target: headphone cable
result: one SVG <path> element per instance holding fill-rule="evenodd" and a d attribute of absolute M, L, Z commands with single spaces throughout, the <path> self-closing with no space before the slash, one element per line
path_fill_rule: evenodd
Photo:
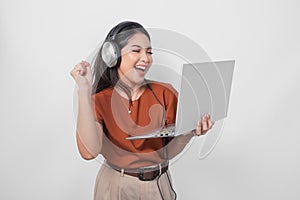
<path fill-rule="evenodd" d="M 177 198 L 177 194 L 172 185 L 171 180 L 170 182 L 170 178 L 167 171 L 166 173 L 165 171 L 168 180 L 169 186 L 170 184 L 171 189 L 173 192 L 175 196 L 174 195 L 174 200 L 178 199 Z M 159 182 L 159 180 L 162 175 L 161 173 L 157 179 L 157 184 L 160 194 L 162 198 L 162 200 L 165 200 L 162 193 Z"/>
<path fill-rule="evenodd" d="M 159 99 L 154 92 L 151 86 L 146 79 L 144 80 L 148 88 L 149 88 L 153 95 L 159 103 L 163 108 L 163 113 L 162 126 L 166 125 L 165 124 L 166 113 L 165 112 L 165 108 Z M 168 172 L 165 172 L 167 176 L 168 182 L 175 196 L 174 199 L 175 200 L 177 199 L 177 194 L 172 185 Z M 160 194 L 162 198 L 162 200 L 165 200 L 162 193 L 159 182 L 159 180 L 162 175 L 163 174 L 160 174 L 157 179 L 157 184 Z M 166 143 L 165 139 L 164 142 L 164 143 Z M 166 144 L 164 144 L 164 145 L 165 146 Z"/>

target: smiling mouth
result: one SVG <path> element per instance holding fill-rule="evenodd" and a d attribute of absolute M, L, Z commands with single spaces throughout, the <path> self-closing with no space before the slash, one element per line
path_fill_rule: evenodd
<path fill-rule="evenodd" d="M 135 69 L 139 70 L 143 72 L 145 72 L 146 68 L 146 66 L 138 65 L 139 66 L 135 66 Z"/>

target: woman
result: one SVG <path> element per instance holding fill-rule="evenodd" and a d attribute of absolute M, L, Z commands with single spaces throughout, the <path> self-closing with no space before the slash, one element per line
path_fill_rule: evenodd
<path fill-rule="evenodd" d="M 94 199 L 98 200 L 115 199 L 127 200 L 138 199 L 176 199 L 176 194 L 172 187 L 168 165 L 168 161 L 182 151 L 193 136 L 203 135 L 213 126 L 209 115 L 205 115 L 195 126 L 195 130 L 173 138 L 166 138 L 127 140 L 127 136 L 141 135 L 175 123 L 177 103 L 177 93 L 171 85 L 146 80 L 145 76 L 153 61 L 150 36 L 143 26 L 135 22 L 126 21 L 120 23 L 109 32 L 95 60 L 93 74 L 89 63 L 83 61 L 76 65 L 70 73 L 78 86 L 78 102 L 79 106 L 77 124 L 77 143 L 80 154 L 83 158 L 88 160 L 93 159 L 100 154 L 105 158 L 105 162 L 100 169 L 96 181 Z"/>

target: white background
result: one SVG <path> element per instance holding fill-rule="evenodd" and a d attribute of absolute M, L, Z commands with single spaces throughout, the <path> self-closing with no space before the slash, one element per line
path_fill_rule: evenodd
<path fill-rule="evenodd" d="M 73 98 L 74 82 L 69 74 L 73 66 L 87 56 L 105 37 L 109 29 L 119 22 L 125 20 L 135 20 L 148 27 L 169 29 L 184 34 L 202 46 L 213 60 L 235 59 L 236 63 L 228 115 L 221 139 L 212 153 L 205 159 L 199 160 L 196 155 L 198 150 L 194 143 L 188 152 L 172 166 L 173 178 L 180 199 L 202 199 L 209 200 L 232 199 L 295 200 L 300 198 L 299 183 L 300 173 L 299 120 L 299 84 L 300 24 L 299 1 L 295 0 L 258 0 L 245 1 L 237 0 L 224 1 L 218 0 L 193 1 L 187 0 L 178 2 L 157 0 L 147 1 L 101 1 L 97 0 L 81 1 L 62 0 L 58 1 L 20 0 L 0 0 L 0 87 L 1 91 L 0 118 L 0 156 L 1 160 L 0 181 L 0 199 L 16 199 L 73 200 L 92 199 L 94 183 L 99 166 L 99 162 L 82 160 L 78 153 L 75 141 L 75 123 L 73 115 Z"/>

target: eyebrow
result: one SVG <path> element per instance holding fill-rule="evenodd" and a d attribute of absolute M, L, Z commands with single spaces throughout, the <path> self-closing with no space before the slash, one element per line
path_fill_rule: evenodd
<path fill-rule="evenodd" d="M 142 48 L 140 45 L 133 45 L 130 47 L 135 47 Z M 152 49 L 152 47 L 150 46 L 145 49 Z"/>

